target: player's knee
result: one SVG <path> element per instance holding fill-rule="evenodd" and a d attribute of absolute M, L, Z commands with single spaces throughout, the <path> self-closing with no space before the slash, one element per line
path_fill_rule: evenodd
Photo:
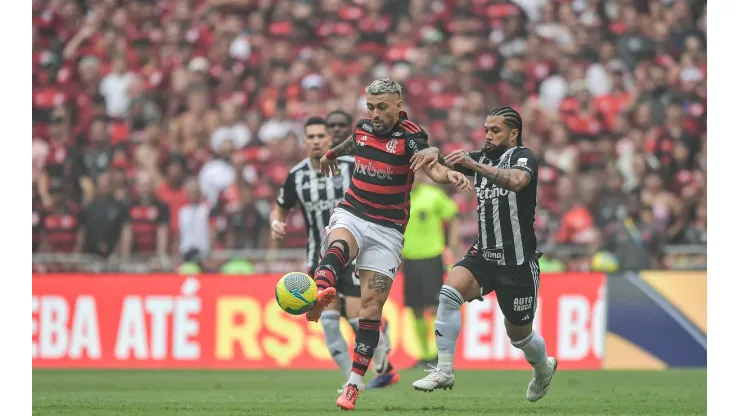
<path fill-rule="evenodd" d="M 384 300 L 377 296 L 369 296 L 362 299 L 361 305 L 361 309 L 359 315 L 360 319 L 370 319 L 377 320 L 381 319 Z"/>
<path fill-rule="evenodd" d="M 350 264 L 352 260 L 351 255 L 349 243 L 343 239 L 337 239 L 332 241 L 327 249 L 327 253 L 332 252 L 340 258 L 343 268 Z"/>
<path fill-rule="evenodd" d="M 439 297 L 440 307 L 444 307 L 448 309 L 460 309 L 464 301 L 462 296 L 458 290 L 448 285 L 444 285 L 440 290 Z"/>
<path fill-rule="evenodd" d="M 505 327 L 509 338 L 511 342 L 517 342 L 522 340 L 526 338 L 531 334 L 533 329 L 531 322 L 520 325 L 515 325 L 507 319 L 505 321 Z"/>

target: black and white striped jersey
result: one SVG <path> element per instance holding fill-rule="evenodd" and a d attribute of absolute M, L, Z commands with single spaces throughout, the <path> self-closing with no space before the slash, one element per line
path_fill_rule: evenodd
<path fill-rule="evenodd" d="M 354 160 L 350 157 L 339 157 L 337 161 L 340 174 L 335 176 L 326 177 L 312 167 L 308 158 L 300 162 L 292 168 L 278 194 L 277 204 L 285 210 L 290 210 L 298 203 L 302 211 L 307 234 L 307 267 L 312 268 L 318 264 L 319 251 L 324 229 L 328 224 L 332 211 L 340 202 L 344 201 L 345 195 L 349 187 L 354 169 Z"/>
<path fill-rule="evenodd" d="M 538 173 L 537 160 L 532 150 L 522 146 L 517 146 L 506 151 L 497 159 L 492 159 L 483 151 L 470 152 L 470 157 L 479 163 L 504 169 L 520 169 L 530 175 L 530 183 L 519 192 L 512 192 L 499 187 L 482 175 L 464 168 L 456 169 L 469 176 L 473 176 L 478 202 L 478 216 L 479 236 L 473 248 L 488 260 L 496 262 L 501 265 L 521 265 L 530 260 L 536 258 L 537 243 L 534 228 L 537 192 Z"/>

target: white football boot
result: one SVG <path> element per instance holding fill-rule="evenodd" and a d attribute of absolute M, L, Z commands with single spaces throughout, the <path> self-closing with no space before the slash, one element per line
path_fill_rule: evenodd
<path fill-rule="evenodd" d="M 528 386 L 526 396 L 528 401 L 534 402 L 540 399 L 546 395 L 549 389 L 553 377 L 557 369 L 558 363 L 557 359 L 553 357 L 548 357 L 547 359 L 548 367 L 551 369 L 550 374 L 542 378 L 533 377 Z"/>
<path fill-rule="evenodd" d="M 430 369 L 426 369 L 425 371 L 431 373 L 423 378 L 411 383 L 415 390 L 429 392 L 438 389 L 452 389 L 454 382 L 454 373 L 452 372 L 448 373 L 439 367 L 429 364 Z"/>

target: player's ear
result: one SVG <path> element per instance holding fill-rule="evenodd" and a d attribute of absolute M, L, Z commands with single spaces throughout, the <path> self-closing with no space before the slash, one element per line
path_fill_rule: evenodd
<path fill-rule="evenodd" d="M 520 131 L 516 128 L 512 128 L 510 132 L 510 141 L 514 143 L 515 145 L 518 143 L 517 139 L 519 132 Z"/>
<path fill-rule="evenodd" d="M 402 101 L 403 103 L 402 99 L 399 99 L 396 103 L 397 107 L 397 111 L 399 111 L 399 113 L 402 109 Z"/>

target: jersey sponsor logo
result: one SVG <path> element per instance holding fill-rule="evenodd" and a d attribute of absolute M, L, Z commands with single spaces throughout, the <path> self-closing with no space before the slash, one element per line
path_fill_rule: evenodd
<path fill-rule="evenodd" d="M 343 197 L 338 199 L 321 200 L 312 202 L 305 202 L 304 207 L 307 211 L 312 212 L 330 210 L 343 201 Z"/>
<path fill-rule="evenodd" d="M 482 256 L 485 260 L 492 261 L 499 261 L 503 260 L 503 249 L 490 249 L 488 250 L 483 250 L 482 252 Z"/>
<path fill-rule="evenodd" d="M 519 158 L 517 161 L 515 166 L 526 167 L 528 159 L 526 158 Z"/>
<path fill-rule="evenodd" d="M 370 133 L 374 132 L 373 131 L 372 127 L 369 125 L 365 123 L 363 123 L 361 127 L 364 130 Z"/>
<path fill-rule="evenodd" d="M 392 180 L 392 172 L 389 166 L 385 169 L 378 169 L 372 165 L 372 161 L 365 164 L 356 161 L 354 168 L 354 172 L 371 177 L 376 177 L 379 179 L 383 179 Z"/>
<path fill-rule="evenodd" d="M 408 145 L 410 149 L 411 149 L 413 154 L 416 154 L 419 150 L 417 144 L 414 140 L 408 140 Z"/>
<path fill-rule="evenodd" d="M 391 139 L 386 145 L 386 150 L 387 152 L 395 154 L 397 150 L 398 142 L 399 141 L 395 139 Z"/>
<path fill-rule="evenodd" d="M 491 199 L 506 196 L 510 193 L 510 191 L 502 188 L 496 187 L 489 188 L 483 189 L 477 188 L 476 191 L 477 198 L 483 200 Z"/>
<path fill-rule="evenodd" d="M 397 131 L 392 134 L 392 137 L 400 137 L 403 133 L 401 131 Z"/>
<path fill-rule="evenodd" d="M 363 135 L 361 136 L 360 136 L 357 142 L 359 143 L 356 143 L 360 146 L 366 146 L 367 142 L 367 135 Z"/>
<path fill-rule="evenodd" d="M 530 297 L 526 297 L 514 298 L 514 302 L 513 307 L 515 312 L 520 312 L 532 309 L 533 303 L 533 298 L 531 295 Z"/>
<path fill-rule="evenodd" d="M 369 355 L 370 349 L 371 348 L 367 345 L 363 343 L 356 343 L 355 349 L 359 352 L 366 355 Z"/>

